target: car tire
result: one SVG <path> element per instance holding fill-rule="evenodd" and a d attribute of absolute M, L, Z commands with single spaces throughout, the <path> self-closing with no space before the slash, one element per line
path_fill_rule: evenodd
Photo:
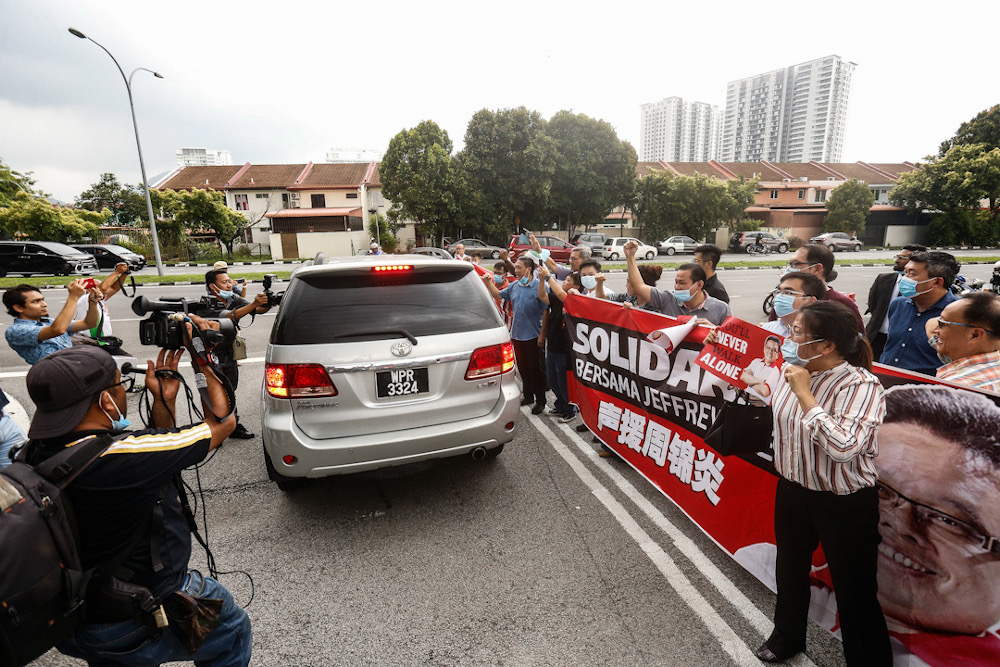
<path fill-rule="evenodd" d="M 645 258 L 647 260 L 652 260 L 656 256 L 656 252 L 650 251 L 646 253 Z"/>
<path fill-rule="evenodd" d="M 856 244 L 853 249 L 854 252 L 860 252 L 861 250 L 861 246 L 860 244 Z"/>
<path fill-rule="evenodd" d="M 665 253 L 669 256 L 671 256 L 675 254 L 676 250 L 672 247 L 668 247 L 667 249 L 666 247 Z"/>
<path fill-rule="evenodd" d="M 618 253 L 614 252 L 610 254 L 609 258 L 612 262 L 619 259 L 619 257 Z"/>
<path fill-rule="evenodd" d="M 492 259 L 499 259 L 500 257 L 500 251 L 498 250 L 494 250 L 491 255 Z"/>
<path fill-rule="evenodd" d="M 265 449 L 264 454 L 265 465 L 269 479 L 275 482 L 280 491 L 288 493 L 296 491 L 306 487 L 311 481 L 307 478 L 290 477 L 279 474 L 274 467 L 268 454 Z"/>
<path fill-rule="evenodd" d="M 753 254 L 753 245 L 749 244 L 744 248 L 744 249 L 747 254 Z"/>
<path fill-rule="evenodd" d="M 0 278 L 6 277 L 7 273 L 6 269 L 0 268 Z"/>
<path fill-rule="evenodd" d="M 788 251 L 788 245 L 783 243 L 777 246 L 777 249 L 778 253 L 782 254 Z"/>

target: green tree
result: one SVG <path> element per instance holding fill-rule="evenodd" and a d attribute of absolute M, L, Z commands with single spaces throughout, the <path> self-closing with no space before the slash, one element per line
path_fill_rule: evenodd
<path fill-rule="evenodd" d="M 393 137 L 380 165 L 380 177 L 384 196 L 393 203 L 388 216 L 393 222 L 409 219 L 417 224 L 418 235 L 439 237 L 450 222 L 454 221 L 458 212 L 458 183 L 452 156 L 453 145 L 447 133 L 432 121 L 427 120 L 408 130 L 403 130 Z"/>
<path fill-rule="evenodd" d="M 549 200 L 549 219 L 567 230 L 588 226 L 601 222 L 613 208 L 631 200 L 636 184 L 637 153 L 630 144 L 619 139 L 613 127 L 605 121 L 593 119 L 583 114 L 574 114 L 569 111 L 559 111 L 547 122 L 546 133 L 553 141 L 555 163 Z"/>
<path fill-rule="evenodd" d="M 714 177 L 699 173 L 692 176 L 677 176 L 665 171 L 654 171 L 639 181 L 636 200 L 633 212 L 642 225 L 645 238 L 649 240 L 664 238 L 674 232 L 679 232 L 697 239 L 705 238 L 713 228 L 740 218 L 753 200 L 757 180 L 736 179 L 724 182 Z"/>
<path fill-rule="evenodd" d="M 34 197 L 20 191 L 7 206 L 0 207 L 0 233 L 5 238 L 27 237 L 35 240 L 65 242 L 81 241 L 87 238 L 94 239 L 99 235 L 98 227 L 107 215 L 107 211 L 100 213 L 54 206 L 44 199 Z"/>
<path fill-rule="evenodd" d="M 849 179 L 834 189 L 826 202 L 827 215 L 824 219 L 824 230 L 828 232 L 837 231 L 847 231 L 859 234 L 864 231 L 867 215 L 875 200 L 874 194 L 865 183 L 857 179 Z"/>
<path fill-rule="evenodd" d="M 984 144 L 987 151 L 1000 147 L 1000 105 L 995 105 L 977 114 L 973 119 L 962 124 L 954 136 L 941 144 L 938 157 L 944 157 L 951 148 L 957 145 Z"/>
<path fill-rule="evenodd" d="M 36 194 L 34 187 L 35 181 L 32 177 L 30 172 L 22 173 L 14 170 L 4 163 L 3 159 L 0 157 L 0 207 L 14 200 L 19 192 L 24 192 L 29 194 Z"/>
<path fill-rule="evenodd" d="M 928 157 L 928 162 L 909 172 L 902 174 L 889 194 L 890 201 L 896 206 L 904 206 L 911 212 L 926 210 L 954 213 L 965 210 L 982 213 L 989 225 L 996 225 L 1000 209 L 1000 148 L 987 149 L 986 144 L 958 144 L 948 149 L 943 157 L 936 159 Z"/>
<path fill-rule="evenodd" d="M 130 186 L 122 184 L 113 173 L 102 173 L 99 182 L 93 184 L 74 199 L 77 206 L 93 211 L 110 210 L 114 219 L 114 224 L 125 225 L 133 225 L 141 222 L 148 215 L 142 185 Z"/>
<path fill-rule="evenodd" d="M 536 227 L 546 220 L 555 165 L 556 150 L 553 141 L 546 133 L 546 122 L 538 112 L 522 107 L 492 111 L 484 108 L 474 114 L 468 125 L 465 136 L 465 147 L 459 155 L 469 187 L 474 194 L 470 198 L 478 197 L 477 210 L 489 220 L 498 222 L 509 231 L 519 226 Z"/>
<path fill-rule="evenodd" d="M 210 231 L 226 247 L 228 256 L 232 258 L 234 242 L 249 223 L 246 217 L 226 206 L 223 193 L 213 190 L 194 189 L 177 193 L 179 207 L 174 217 L 175 221 L 194 231 Z"/>
<path fill-rule="evenodd" d="M 369 215 L 368 230 L 371 238 L 376 239 L 384 252 L 391 253 L 395 252 L 399 242 L 396 234 L 403 225 L 398 221 L 390 221 L 380 214 L 375 215 Z"/>

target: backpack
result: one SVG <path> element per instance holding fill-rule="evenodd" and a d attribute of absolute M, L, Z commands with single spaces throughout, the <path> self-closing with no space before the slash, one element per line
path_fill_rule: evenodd
<path fill-rule="evenodd" d="M 83 619 L 85 594 L 91 571 L 84 571 L 81 565 L 71 508 L 65 489 L 83 470 L 100 457 L 112 442 L 111 436 L 94 437 L 65 449 L 36 466 L 28 465 L 23 449 L 16 461 L 0 472 L 0 665 L 24 665 L 46 652 L 57 643 L 70 636 Z"/>

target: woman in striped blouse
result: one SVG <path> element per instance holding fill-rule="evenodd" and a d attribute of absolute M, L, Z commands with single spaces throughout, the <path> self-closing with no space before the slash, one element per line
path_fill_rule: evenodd
<path fill-rule="evenodd" d="M 878 497 L 876 489 L 877 432 L 886 411 L 882 387 L 872 372 L 872 352 L 867 340 L 859 337 L 853 312 L 834 301 L 822 301 L 803 307 L 782 350 L 786 362 L 772 397 L 774 461 L 779 477 L 775 500 L 776 570 L 777 594 L 774 631 L 756 653 L 765 662 L 781 662 L 804 650 L 810 594 L 811 557 L 818 544 L 822 544 L 833 581 L 847 665 L 892 665 L 892 655 L 885 621 L 877 597 Z"/>

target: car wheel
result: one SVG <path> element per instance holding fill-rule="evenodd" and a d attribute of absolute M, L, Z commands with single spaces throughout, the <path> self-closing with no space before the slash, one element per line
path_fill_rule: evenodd
<path fill-rule="evenodd" d="M 778 252 L 783 254 L 783 253 L 787 252 L 788 248 L 787 244 L 782 243 L 777 246 L 777 250 Z"/>
<path fill-rule="evenodd" d="M 500 257 L 500 251 L 498 250 L 494 250 L 491 255 L 492 259 L 499 259 Z"/>
<path fill-rule="evenodd" d="M 5 277 L 6 277 L 7 273 L 5 269 L 1 268 L 0 269 L 0 278 Z"/>
<path fill-rule="evenodd" d="M 860 252 L 861 250 L 861 246 L 860 244 L 856 244 L 853 249 L 855 253 L 856 252 Z"/>
<path fill-rule="evenodd" d="M 655 258 L 656 253 L 652 251 L 649 251 L 645 256 L 646 261 L 647 260 L 651 260 Z"/>
<path fill-rule="evenodd" d="M 308 478 L 301 478 L 284 476 L 277 472 L 273 465 L 269 456 L 265 449 L 264 453 L 265 465 L 269 478 L 276 483 L 279 489 L 283 492 L 292 492 L 306 487 L 310 481 Z"/>
<path fill-rule="evenodd" d="M 753 246 L 752 244 L 750 245 L 745 246 L 745 252 L 748 254 L 752 254 L 754 253 Z"/>
<path fill-rule="evenodd" d="M 669 256 L 671 256 L 675 254 L 676 250 L 672 247 L 667 247 L 665 253 Z"/>
<path fill-rule="evenodd" d="M 614 252 L 610 254 L 609 259 L 613 261 L 614 261 L 619 259 L 619 254 L 615 252 Z"/>

